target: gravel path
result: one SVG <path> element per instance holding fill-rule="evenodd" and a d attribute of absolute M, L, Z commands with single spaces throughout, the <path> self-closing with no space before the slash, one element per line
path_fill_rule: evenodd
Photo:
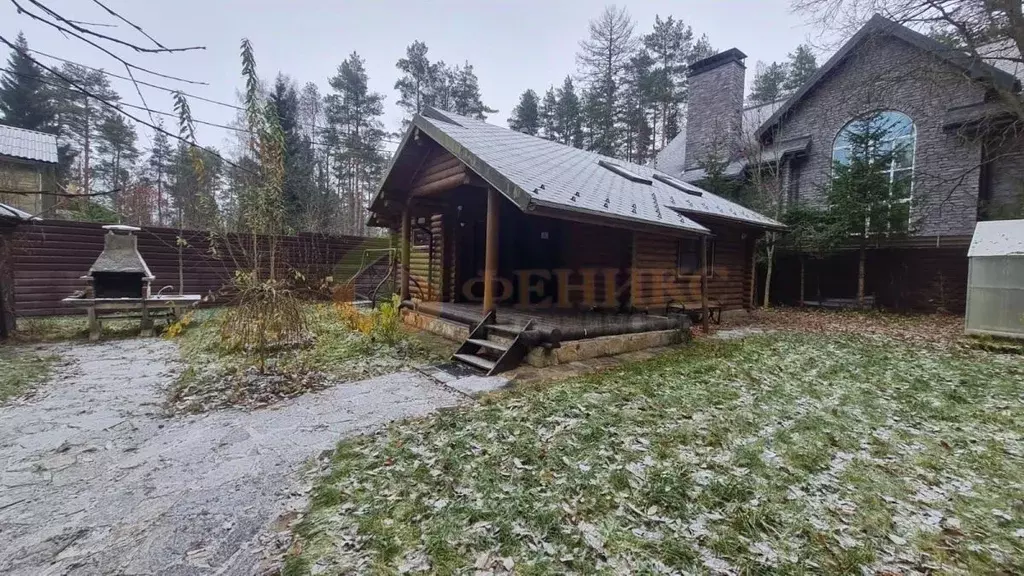
<path fill-rule="evenodd" d="M 251 574 L 257 571 L 268 526 L 291 505 L 302 501 L 302 465 L 343 437 L 371 430 L 393 419 L 423 415 L 465 400 L 416 373 L 401 373 L 339 386 L 254 412 L 224 411 L 201 416 L 165 418 L 161 406 L 165 391 L 178 368 L 176 343 L 147 339 L 57 346 L 53 349 L 65 359 L 55 375 L 35 396 L 0 409 L 0 572 L 6 575 L 81 574 Z"/>

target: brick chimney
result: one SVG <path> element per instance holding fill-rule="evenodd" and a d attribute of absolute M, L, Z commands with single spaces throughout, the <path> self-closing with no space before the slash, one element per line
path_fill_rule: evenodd
<path fill-rule="evenodd" d="M 688 69 L 688 97 L 684 170 L 696 169 L 712 154 L 718 154 L 724 161 L 734 157 L 740 152 L 745 76 L 745 54 L 735 47 L 694 63 Z"/>

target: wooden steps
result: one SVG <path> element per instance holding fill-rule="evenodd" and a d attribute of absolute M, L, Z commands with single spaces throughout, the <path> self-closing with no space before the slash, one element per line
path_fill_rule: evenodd
<path fill-rule="evenodd" d="M 484 371 L 488 376 L 514 368 L 519 365 L 528 351 L 528 346 L 520 336 L 533 324 L 532 319 L 523 326 L 497 323 L 493 310 L 472 330 L 467 338 L 452 357 L 451 359 Z"/>

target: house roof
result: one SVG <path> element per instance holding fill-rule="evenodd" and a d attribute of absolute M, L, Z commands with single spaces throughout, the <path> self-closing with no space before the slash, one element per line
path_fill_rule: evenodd
<path fill-rule="evenodd" d="M 22 221 L 39 220 L 39 217 L 34 217 L 30 214 L 8 205 L 0 203 L 0 220 L 5 219 L 17 221 Z"/>
<path fill-rule="evenodd" d="M 0 156 L 6 156 L 39 162 L 56 164 L 58 162 L 57 143 L 56 135 L 0 124 Z"/>
<path fill-rule="evenodd" d="M 968 253 L 968 257 L 1007 256 L 1024 256 L 1024 220 L 1001 220 L 999 221 L 986 221 L 977 223 L 971 244 Z"/>
<path fill-rule="evenodd" d="M 657 154 L 652 162 L 652 167 L 670 174 L 678 175 L 683 173 L 685 164 L 686 130 L 684 126 L 676 136 Z M 781 99 L 763 104 L 752 105 L 744 107 L 742 117 L 741 130 L 744 141 L 749 141 L 754 135 L 763 122 L 785 103 L 787 99 Z"/>
<path fill-rule="evenodd" d="M 540 207 L 559 212 L 574 213 L 701 234 L 709 233 L 708 229 L 693 220 L 689 216 L 704 216 L 768 228 L 783 228 L 780 223 L 718 196 L 677 180 L 680 190 L 666 182 L 675 180 L 670 174 L 493 125 L 485 122 L 428 107 L 413 118 L 410 128 L 392 161 L 392 167 L 415 130 L 420 130 L 466 164 L 473 171 L 525 211 Z M 374 203 L 376 208 L 388 178 L 386 174 Z M 636 176 L 631 178 L 618 174 L 615 166 Z"/>
<path fill-rule="evenodd" d="M 778 123 L 792 108 L 813 90 L 864 41 L 872 37 L 884 34 L 892 36 L 920 49 L 933 54 L 940 59 L 961 70 L 974 80 L 989 82 L 1003 89 L 1012 90 L 1019 89 L 1021 83 L 1014 75 L 991 64 L 973 57 L 963 51 L 951 48 L 923 34 L 876 14 L 855 34 L 806 82 L 777 110 L 761 126 L 756 133 L 758 137 L 762 136 Z"/>

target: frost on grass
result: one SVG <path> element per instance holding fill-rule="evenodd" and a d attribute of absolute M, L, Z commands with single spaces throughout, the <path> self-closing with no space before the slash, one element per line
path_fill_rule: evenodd
<path fill-rule="evenodd" d="M 364 379 L 405 369 L 440 359 L 442 351 L 435 342 L 401 331 L 386 341 L 352 330 L 332 305 L 311 305 L 306 307 L 308 334 L 301 342 L 291 342 L 272 349 L 261 371 L 256 358 L 239 351 L 225 350 L 219 337 L 220 317 L 205 312 L 199 322 L 184 333 L 181 344 L 182 358 L 186 364 L 185 370 L 170 391 L 169 404 L 172 410 L 180 412 L 199 412 L 230 406 L 260 407 L 343 382 Z"/>
<path fill-rule="evenodd" d="M 1024 569 L 1024 368 L 1019 358 L 904 344 L 880 337 L 777 334 L 731 342 L 702 342 L 671 357 L 507 396 L 490 404 L 393 425 L 378 434 L 341 443 L 314 492 L 312 511 L 298 530 L 303 552 L 290 563 L 332 573 L 390 572 L 481 573 L 699 573 L 736 574 L 754 572 L 869 573 L 1021 573 Z"/>

